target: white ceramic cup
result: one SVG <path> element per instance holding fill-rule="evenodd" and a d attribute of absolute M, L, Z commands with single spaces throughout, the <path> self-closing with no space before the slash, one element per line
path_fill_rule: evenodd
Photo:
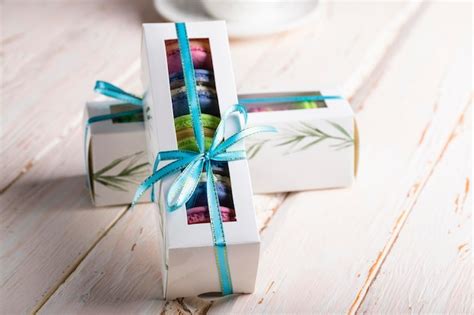
<path fill-rule="evenodd" d="M 301 1 L 315 1 L 313 0 L 243 0 L 201 0 L 204 8 L 208 14 L 218 19 L 221 19 L 233 22 L 247 22 L 258 23 L 256 22 L 266 23 L 270 22 L 274 23 L 285 19 L 288 6 L 294 5 Z"/>

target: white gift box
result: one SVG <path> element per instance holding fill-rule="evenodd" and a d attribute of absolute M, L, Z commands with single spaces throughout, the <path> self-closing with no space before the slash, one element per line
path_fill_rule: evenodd
<path fill-rule="evenodd" d="M 96 206 L 106 206 L 126 204 L 130 204 L 139 183 L 149 174 L 150 170 L 146 153 L 143 117 L 142 113 L 133 116 L 117 118 L 110 120 L 101 121 L 90 124 L 86 146 L 86 157 L 88 161 L 88 177 L 91 198 Z M 87 102 L 84 116 L 86 120 L 93 117 L 137 109 L 137 106 L 113 100 Z M 147 200 L 148 196 L 144 195 L 141 200 Z"/>
<path fill-rule="evenodd" d="M 276 192 L 347 187 L 353 183 L 357 169 L 358 147 L 358 138 L 355 118 L 349 103 L 344 99 L 338 100 L 324 100 L 328 108 L 305 109 L 249 113 L 249 125 L 272 125 L 280 128 L 280 133 L 263 135 L 246 140 L 252 184 L 254 193 L 272 193 Z M 91 129 L 95 149 L 89 150 L 90 168 L 90 174 L 124 157 L 133 157 L 138 153 L 142 156 L 146 150 L 145 131 L 144 124 L 139 122 L 114 124 L 100 122 Z M 96 205 L 117 205 L 130 203 L 135 193 L 136 184 L 127 184 L 124 191 L 109 187 L 98 182 L 93 182 L 91 194 L 98 190 Z M 331 136 L 318 142 L 309 129 L 299 144 L 294 142 L 283 145 L 277 145 L 292 139 L 281 139 L 289 135 L 284 131 L 302 128 L 301 121 Z M 115 101 L 88 102 L 87 112 L 96 114 L 110 113 L 109 106 L 122 104 Z M 278 96 L 301 96 L 309 93 L 301 92 L 292 92 L 288 93 L 264 93 L 239 95 L 240 100 L 251 98 L 266 98 Z M 337 90 L 325 89 L 322 95 L 339 95 Z M 352 140 L 347 143 L 343 140 L 347 135 L 341 130 L 344 129 Z M 116 174 L 119 168 L 107 171 L 107 174 Z M 276 173 L 272 171 L 275 167 L 286 171 Z M 142 163 L 148 159 L 142 157 L 137 161 Z M 136 179 L 144 179 L 146 175 L 140 174 Z M 104 134 L 108 134 L 106 140 L 102 140 Z M 142 197 L 143 202 L 149 200 Z M 341 129 L 332 125 L 337 124 Z M 274 108 L 279 108 L 277 103 Z M 93 181 L 93 175 L 89 179 Z"/>
<path fill-rule="evenodd" d="M 278 129 L 278 133 L 263 134 L 246 140 L 246 147 L 254 193 L 270 193 L 346 187 L 351 185 L 356 174 L 358 158 L 358 137 L 354 114 L 348 101 L 342 97 L 338 99 L 328 99 L 317 102 L 319 108 L 303 109 L 282 109 L 286 105 L 280 103 L 264 104 L 264 112 L 250 112 L 249 117 L 249 126 L 256 125 L 270 125 Z M 244 101 L 250 98 L 262 98 L 299 96 L 312 95 L 337 96 L 341 95 L 338 90 L 325 89 L 315 92 L 299 92 L 266 94 L 240 95 L 239 100 Z M 252 106 L 262 106 L 262 104 L 246 104 L 247 110 L 252 111 Z"/>
<path fill-rule="evenodd" d="M 161 231 L 161 248 L 163 252 L 162 275 L 165 298 L 170 299 L 178 297 L 192 296 L 221 291 L 210 223 L 188 224 L 187 210 L 183 207 L 173 212 L 168 211 L 164 202 L 170 186 L 179 174 L 174 174 L 160 181 L 155 195 L 160 204 L 156 208 L 158 224 Z M 171 98 L 165 41 L 177 39 L 177 33 L 173 22 L 160 24 L 144 24 L 143 28 L 144 32 L 142 50 L 143 85 L 145 89 L 144 105 L 147 116 L 145 124 L 149 161 L 153 161 L 159 151 L 174 150 L 178 149 Z M 228 163 L 236 221 L 223 222 L 223 227 L 227 246 L 228 260 L 234 293 L 250 293 L 254 291 L 259 255 L 260 241 L 252 198 L 252 192 L 247 160 L 241 160 Z M 232 105 L 237 103 L 237 98 L 225 23 L 221 21 L 186 23 L 188 39 L 208 39 L 212 56 L 212 62 L 219 108 L 221 115 Z M 238 119 L 228 120 L 226 131 L 227 137 L 237 130 Z M 235 148 L 242 148 L 242 144 L 238 144 Z"/>

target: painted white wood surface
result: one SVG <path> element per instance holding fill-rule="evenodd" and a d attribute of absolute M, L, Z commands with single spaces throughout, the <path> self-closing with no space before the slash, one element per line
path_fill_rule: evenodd
<path fill-rule="evenodd" d="M 361 313 L 431 313 L 472 314 L 472 294 L 470 290 L 472 278 L 472 213 L 471 162 L 466 157 L 471 158 L 472 126 L 472 104 L 465 116 L 459 120 L 456 128 L 450 136 L 448 149 L 439 155 L 436 168 L 423 190 L 419 195 L 401 234 L 393 247 L 360 309 Z M 441 193 L 444 198 L 432 198 Z"/>
<path fill-rule="evenodd" d="M 114 208 L 113 213 L 114 217 L 108 221 L 101 221 L 101 210 L 91 209 L 87 216 L 101 224 L 89 226 L 83 230 L 81 219 L 73 216 L 68 217 L 70 225 L 56 224 L 55 216 L 48 216 L 38 224 L 47 227 L 38 232 L 34 229 L 17 229 L 22 232 L 21 238 L 14 233 L 10 233 L 10 239 L 13 244 L 21 244 L 15 248 L 20 255 L 34 258 L 18 263 L 12 260 L 9 256 L 5 256 L 6 265 L 10 263 L 17 268 L 22 267 L 37 275 L 37 280 L 33 286 L 27 273 L 18 272 L 12 267 L 9 273 L 5 273 L 5 279 L 15 280 L 3 285 L 6 297 L 14 296 L 22 298 L 6 310 L 22 311 L 26 312 L 35 310 L 43 304 L 82 259 L 85 251 L 81 251 L 82 255 L 78 255 L 74 248 L 91 248 L 104 233 L 113 223 L 115 219 L 124 213 L 125 208 Z M 43 164 L 37 164 L 37 168 L 43 168 L 47 171 L 61 164 L 74 165 L 80 169 L 82 156 L 80 152 L 81 136 L 77 119 L 73 117 L 69 120 L 55 120 L 50 129 L 61 127 L 69 131 L 58 137 L 45 144 L 52 148 L 43 158 Z M 258 65 L 262 63 L 262 59 L 257 55 L 248 56 L 248 50 L 271 53 L 275 50 L 267 51 L 267 46 L 277 42 L 272 38 L 261 41 L 253 42 L 238 42 L 232 44 L 234 62 L 237 74 L 241 73 L 248 74 L 250 68 L 259 69 L 253 64 Z M 364 24 L 358 30 L 360 36 L 352 34 L 351 38 L 360 38 L 367 46 L 378 33 L 378 28 L 385 24 L 385 19 L 404 6 L 394 5 L 387 8 L 380 6 L 366 6 L 358 8 L 361 13 L 367 8 L 371 9 L 378 18 L 373 20 L 370 27 Z M 327 46 L 333 42 L 334 35 L 323 31 L 327 28 L 340 29 L 347 21 L 356 6 L 341 6 L 343 15 L 337 19 L 327 18 L 325 28 L 321 28 L 318 33 L 309 32 L 318 38 Z M 351 40 L 337 41 L 338 46 L 331 46 L 331 51 L 337 51 L 340 55 L 333 54 L 331 58 L 333 64 L 346 67 L 346 71 L 341 74 L 341 78 L 345 77 L 345 72 L 350 73 L 356 64 L 339 64 L 338 60 L 348 51 L 358 51 L 349 49 L 358 41 Z M 129 68 L 114 81 L 134 90 L 140 90 L 137 86 L 138 78 L 138 63 L 132 60 Z M 74 229 L 73 234 L 80 234 L 84 233 L 101 236 L 96 238 L 77 238 L 75 246 L 62 246 L 63 242 L 62 238 L 43 237 L 45 231 L 59 235 L 67 233 L 71 225 Z M 72 198 L 84 198 L 83 184 L 78 180 L 75 185 L 67 189 L 52 190 L 52 193 L 68 195 Z M 6 216 L 14 212 L 19 207 L 23 207 L 34 214 L 37 205 L 42 203 L 25 203 L 12 207 L 7 207 L 3 209 Z M 49 247 L 37 252 L 36 247 L 25 246 L 31 243 L 33 239 L 46 239 L 50 240 L 42 246 Z M 48 255 L 42 254 L 54 251 L 57 247 L 63 251 L 64 258 L 57 260 L 48 259 Z M 68 152 L 68 154 L 60 154 L 60 161 L 50 164 L 51 157 L 58 155 L 58 152 Z M 62 102 L 51 102 L 51 106 L 60 111 L 63 107 Z M 317 68 L 322 67 L 328 59 L 321 59 L 313 65 Z M 18 221 L 25 220 L 26 224 L 30 224 L 29 215 L 20 216 Z M 28 173 L 17 181 L 30 181 L 32 176 Z M 323 76 L 308 78 L 322 83 L 326 81 Z M 63 143 L 67 140 L 77 147 L 73 150 Z M 365 45 L 360 44 L 358 55 L 363 56 Z M 286 55 L 284 50 L 279 49 L 280 60 Z M 305 44 L 304 37 L 299 37 L 298 44 Z M 36 117 L 46 121 L 50 117 L 45 115 Z M 285 40 L 295 40 L 292 36 L 286 35 Z M 373 31 L 370 36 L 366 34 L 368 29 Z M 238 85 L 244 79 L 237 77 Z M 45 206 L 45 212 L 53 211 Z M 355 23 L 357 19 L 353 16 L 351 21 Z M 78 111 L 82 111 L 82 106 L 78 106 Z M 22 226 L 21 222 L 17 222 L 16 226 Z M 380 16 L 381 12 L 385 12 L 385 16 Z M 36 259 L 39 255 L 43 260 Z M 48 199 L 43 202 L 47 205 Z M 5 197 L 9 196 L 7 190 Z"/>
<path fill-rule="evenodd" d="M 357 184 L 352 189 L 308 192 L 291 195 L 283 201 L 285 195 L 256 197 L 264 248 L 256 294 L 211 303 L 194 297 L 166 302 L 159 300 L 159 252 L 155 245 L 156 232 L 144 204 L 132 212 L 125 212 L 125 207 L 93 209 L 83 187 L 80 117 L 84 100 L 93 96 L 90 90 L 95 79 L 106 79 L 138 91 L 139 22 L 154 18 L 147 1 L 132 4 L 120 2 L 101 3 L 5 5 L 9 13 L 2 41 L 6 63 L 3 89 L 5 103 L 19 103 L 17 108 L 5 107 L 7 115 L 2 114 L 2 187 L 0 219 L 2 246 L 0 258 L 2 267 L 0 309 L 4 313 L 23 313 L 38 310 L 46 314 L 69 313 L 131 313 L 232 311 L 241 313 L 256 312 L 399 312 L 422 311 L 422 303 L 394 302 L 398 297 L 408 299 L 403 290 L 411 289 L 409 297 L 420 297 L 426 287 L 418 272 L 406 281 L 396 272 L 399 260 L 408 268 L 411 262 L 406 252 L 428 251 L 426 239 L 414 244 L 410 240 L 419 227 L 409 228 L 410 221 L 423 222 L 430 213 L 421 205 L 421 199 L 452 203 L 453 194 L 441 194 L 430 186 L 439 187 L 443 174 L 451 174 L 453 165 L 467 161 L 462 152 L 471 140 L 449 141 L 469 103 L 470 88 L 459 84 L 470 68 L 462 51 L 470 42 L 468 5 L 433 4 L 421 5 L 358 3 L 331 3 L 324 6 L 321 20 L 298 31 L 256 40 L 231 42 L 231 47 L 239 92 L 313 88 L 319 85 L 342 85 L 358 111 L 362 143 L 360 172 Z M 440 278 L 436 271 L 439 265 L 427 263 L 420 268 L 432 277 L 434 288 L 453 288 L 450 295 L 434 290 L 437 301 L 429 303 L 433 293 L 428 292 L 423 301 L 427 311 L 463 311 L 470 301 L 462 293 L 470 290 L 469 283 L 458 281 L 460 269 L 470 272 L 464 260 L 457 262 L 453 244 L 439 236 L 447 245 L 434 248 L 432 255 L 450 258 L 449 271 Z M 456 236 L 464 253 L 470 248 L 470 198 L 461 195 L 456 203 L 465 200 L 463 226 Z M 25 123 L 39 128 L 29 129 L 13 119 L 26 114 Z M 440 155 L 449 156 L 453 163 L 433 162 Z M 441 91 L 457 97 L 447 103 Z M 24 98 L 25 89 L 34 84 L 30 97 Z M 39 11 L 48 23 L 40 23 L 35 16 Z M 24 32 L 29 23 L 35 26 L 34 31 Z M 64 28 L 51 28 L 60 22 Z M 72 62 L 76 68 L 63 68 Z M 446 224 L 457 219 L 451 216 Z"/>
<path fill-rule="evenodd" d="M 374 12 L 385 12 L 385 16 L 382 16 L 372 22 L 373 26 L 378 25 L 385 25 L 384 17 L 386 18 L 390 16 L 395 12 L 398 12 L 403 6 L 392 6 L 392 10 L 398 10 L 396 11 L 392 11 L 390 10 L 384 11 L 379 7 L 374 7 Z M 336 26 L 347 23 L 347 19 L 350 15 L 349 13 L 353 10 L 353 6 L 346 7 L 342 6 L 345 10 L 343 11 L 346 15 L 342 18 L 331 22 L 328 27 Z M 331 49 L 342 54 L 347 52 L 348 48 L 348 45 L 354 45 L 354 40 L 349 41 L 340 41 L 340 46 L 334 47 Z M 367 34 L 367 26 L 363 25 L 364 27 L 358 30 L 365 35 L 360 38 L 365 41 L 366 45 L 360 45 L 361 49 L 367 47 L 373 39 L 369 38 Z M 327 34 L 321 30 L 321 34 L 317 34 L 321 36 L 321 41 L 331 42 L 333 35 L 331 34 Z M 45 306 L 46 311 L 50 305 L 54 309 L 55 302 L 58 302 L 63 306 L 71 303 L 61 304 L 60 300 L 53 298 L 51 303 L 49 303 Z M 69 284 L 69 282 L 64 286 L 64 290 L 68 290 L 68 286 L 70 285 L 73 291 L 79 290 L 76 283 Z M 325 64 L 325 60 L 322 59 L 314 63 L 315 67 Z M 376 27 L 372 27 L 373 31 L 372 36 L 375 37 L 379 34 Z M 274 212 L 265 210 L 263 216 L 269 216 Z M 106 290 L 95 294 L 97 295 L 108 294 Z M 285 52 L 280 52 L 280 59 L 285 56 Z M 353 69 L 349 66 L 346 72 L 350 73 Z M 234 56 L 234 59 L 240 60 L 245 59 L 241 57 L 239 58 Z M 334 63 L 336 61 L 337 56 L 333 56 Z M 263 209 L 267 209 L 269 208 L 258 207 L 258 210 Z M 351 36 L 355 38 L 358 35 L 352 34 Z M 354 16 L 352 21 L 356 22 L 356 18 Z M 363 55 L 363 50 L 357 54 Z M 268 221 L 264 217 L 261 221 Z M 77 293 L 72 296 L 78 297 Z M 367 5 L 363 8 L 370 8 Z M 284 60 L 282 62 L 288 62 L 290 61 Z M 324 78 L 320 78 L 322 83 Z M 276 62 L 272 60 L 268 62 Z M 359 7 L 359 10 L 364 9 Z M 235 47 L 234 43 L 232 47 Z M 345 64 L 340 66 L 346 66 Z M 92 273 L 91 276 L 95 276 Z M 91 303 L 95 303 L 92 300 Z"/>

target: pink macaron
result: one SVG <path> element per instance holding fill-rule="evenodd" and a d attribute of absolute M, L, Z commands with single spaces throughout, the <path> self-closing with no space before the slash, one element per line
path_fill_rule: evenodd
<path fill-rule="evenodd" d="M 207 207 L 196 207 L 187 209 L 188 224 L 210 223 L 209 211 Z M 225 222 L 236 221 L 235 210 L 225 207 L 220 206 L 222 221 Z"/>
<path fill-rule="evenodd" d="M 189 42 L 193 63 L 194 69 L 204 69 L 212 71 L 212 60 L 208 41 L 199 39 L 191 39 Z M 177 41 L 167 41 L 166 44 L 167 57 L 169 74 L 171 75 L 178 72 L 181 72 L 182 70 L 181 58 L 179 48 Z"/>

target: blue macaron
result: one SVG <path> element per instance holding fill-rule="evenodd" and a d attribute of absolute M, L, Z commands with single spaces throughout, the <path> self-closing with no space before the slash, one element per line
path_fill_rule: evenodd
<path fill-rule="evenodd" d="M 204 207 L 208 207 L 207 192 L 207 182 L 199 182 L 192 196 L 186 204 L 186 208 Z M 219 203 L 221 206 L 229 208 L 234 209 L 234 206 L 231 189 L 224 183 L 220 181 L 215 181 L 217 196 L 218 194 Z"/>
<path fill-rule="evenodd" d="M 195 73 L 196 83 L 208 86 L 214 86 L 214 76 L 213 72 L 205 69 L 195 69 L 194 71 Z M 170 81 L 170 89 L 173 89 L 178 88 L 185 85 L 183 72 L 178 72 L 172 74 L 169 79 Z"/>

